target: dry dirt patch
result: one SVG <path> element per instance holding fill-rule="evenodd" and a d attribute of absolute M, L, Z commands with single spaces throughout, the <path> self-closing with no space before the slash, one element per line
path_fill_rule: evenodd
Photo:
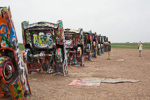
<path fill-rule="evenodd" d="M 76 66 L 72 66 L 76 68 L 73 68 L 69 67 L 69 76 L 67 77 L 51 74 L 37 74 L 29 75 L 29 79 L 30 85 L 32 91 L 32 95 L 30 97 L 31 100 L 150 100 L 150 69 L 150 50 L 147 49 L 143 50 L 143 55 L 142 57 L 138 57 L 138 50 L 136 49 L 112 49 L 111 56 L 111 60 L 107 62 L 107 53 L 103 54 L 102 56 L 98 56 L 98 58 L 97 59 L 93 58 L 92 61 L 93 62 L 85 61 L 85 67 Z M 76 86 L 71 86 L 67 85 L 73 80 L 75 79 L 88 78 L 86 77 L 105 78 L 119 78 L 130 79 L 139 80 L 141 81 L 137 83 L 133 83 L 111 84 L 100 84 L 102 85 L 96 87 Z M 116 61 L 119 59 L 124 59 L 124 61 Z M 32 79 L 36 79 L 37 80 L 32 80 Z"/>

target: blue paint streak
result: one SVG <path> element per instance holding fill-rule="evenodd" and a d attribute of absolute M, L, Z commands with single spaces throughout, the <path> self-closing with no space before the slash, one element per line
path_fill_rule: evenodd
<path fill-rule="evenodd" d="M 13 28 L 13 25 L 10 33 L 10 39 L 12 45 L 12 39 L 15 38 L 16 38 L 14 26 Z"/>
<path fill-rule="evenodd" d="M 4 24 L 3 23 L 0 27 L 1 30 L 3 26 L 4 28 L 5 26 L 6 32 L 4 34 L 0 34 L 0 36 L 5 35 L 6 35 L 7 31 L 7 26 Z"/>

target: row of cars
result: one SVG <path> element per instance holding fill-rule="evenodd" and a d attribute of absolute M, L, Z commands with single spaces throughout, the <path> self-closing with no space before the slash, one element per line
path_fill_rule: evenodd
<path fill-rule="evenodd" d="M 92 31 L 84 31 L 81 27 L 77 30 L 69 29 L 70 28 L 64 29 L 63 28 L 63 24 L 61 20 L 58 20 L 57 23 L 44 22 L 40 22 L 29 24 L 29 22 L 27 21 L 23 21 L 22 24 L 22 29 L 23 43 L 25 48 L 23 54 L 23 60 L 22 62 L 22 60 L 17 38 L 14 26 L 12 20 L 10 9 L 6 7 L 0 7 L 0 97 L 7 96 L 11 95 L 12 100 L 26 100 L 31 93 L 27 75 L 27 71 L 28 71 L 28 72 L 29 74 L 33 72 L 48 73 L 58 73 L 62 75 L 67 76 L 68 74 L 68 66 L 71 65 L 75 65 L 84 66 L 84 60 L 92 60 L 92 56 L 93 57 L 97 58 L 97 55 L 101 55 L 101 53 L 104 53 L 104 50 L 107 51 L 107 47 L 108 37 L 99 35 L 96 34 L 98 33 L 92 33 Z M 27 70 L 25 68 L 23 64 L 23 62 L 27 65 Z"/>
<path fill-rule="evenodd" d="M 23 59 L 26 64 L 27 64 L 28 72 L 30 73 L 33 71 L 49 73 L 60 72 L 62 75 L 67 76 L 68 74 L 68 65 L 77 65 L 84 66 L 84 59 L 86 59 L 91 60 L 91 56 L 97 58 L 97 55 L 99 55 L 104 52 L 105 49 L 107 45 L 108 39 L 106 36 L 97 35 L 97 33 L 92 33 L 92 31 L 83 31 L 82 27 L 77 30 L 69 29 L 70 28 L 64 29 L 63 30 L 63 25 L 61 20 L 60 19 L 57 23 L 43 22 L 39 22 L 30 24 L 26 21 L 22 22 L 22 31 L 23 41 L 25 48 L 23 55 Z"/>

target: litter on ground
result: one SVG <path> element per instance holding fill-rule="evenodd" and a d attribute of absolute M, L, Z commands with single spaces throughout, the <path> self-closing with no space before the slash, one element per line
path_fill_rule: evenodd
<path fill-rule="evenodd" d="M 117 61 L 124 61 L 124 59 L 117 59 Z"/>
<path fill-rule="evenodd" d="M 100 86 L 100 83 L 109 83 L 113 84 L 120 83 L 135 83 L 140 81 L 138 80 L 125 79 L 119 78 L 115 79 L 111 79 L 99 78 L 86 78 L 84 79 L 78 80 L 74 80 L 68 85 L 72 85 L 85 86 Z"/>
<path fill-rule="evenodd" d="M 113 83 L 111 84 L 120 83 L 132 83 L 139 82 L 139 80 L 135 80 L 127 79 L 118 78 L 116 79 L 101 79 L 101 82 L 104 83 Z"/>
<path fill-rule="evenodd" d="M 38 80 L 34 78 L 33 78 L 32 80 Z"/>
<path fill-rule="evenodd" d="M 109 60 L 106 61 L 109 62 Z"/>
<path fill-rule="evenodd" d="M 86 79 L 78 80 L 74 80 L 68 85 L 73 85 L 86 86 L 100 86 L 101 79 L 100 81 L 100 79 L 90 78 L 91 79 Z"/>

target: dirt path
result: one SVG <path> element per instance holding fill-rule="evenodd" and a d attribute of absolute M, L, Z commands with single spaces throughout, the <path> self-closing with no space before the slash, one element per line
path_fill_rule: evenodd
<path fill-rule="evenodd" d="M 112 49 L 111 56 L 111 60 L 107 62 L 107 53 L 103 54 L 102 56 L 98 56 L 98 58 L 97 59 L 93 58 L 92 61 L 93 62 L 85 61 L 85 67 L 74 66 L 70 67 L 69 68 L 69 76 L 67 77 L 51 74 L 35 74 L 29 75 L 29 80 L 32 92 L 32 94 L 30 97 L 31 100 L 150 100 L 150 50 L 143 50 L 143 57 L 138 57 L 138 50 L 136 49 Z M 85 78 L 87 77 L 102 78 L 120 78 L 129 79 L 140 80 L 140 82 L 136 83 L 121 83 L 115 84 L 101 83 L 101 85 L 92 87 L 92 86 L 86 87 L 88 86 L 71 86 L 67 85 L 75 79 Z M 124 61 L 116 61 L 119 59 L 124 59 Z M 33 79 L 38 79 L 36 80 L 31 80 Z"/>

